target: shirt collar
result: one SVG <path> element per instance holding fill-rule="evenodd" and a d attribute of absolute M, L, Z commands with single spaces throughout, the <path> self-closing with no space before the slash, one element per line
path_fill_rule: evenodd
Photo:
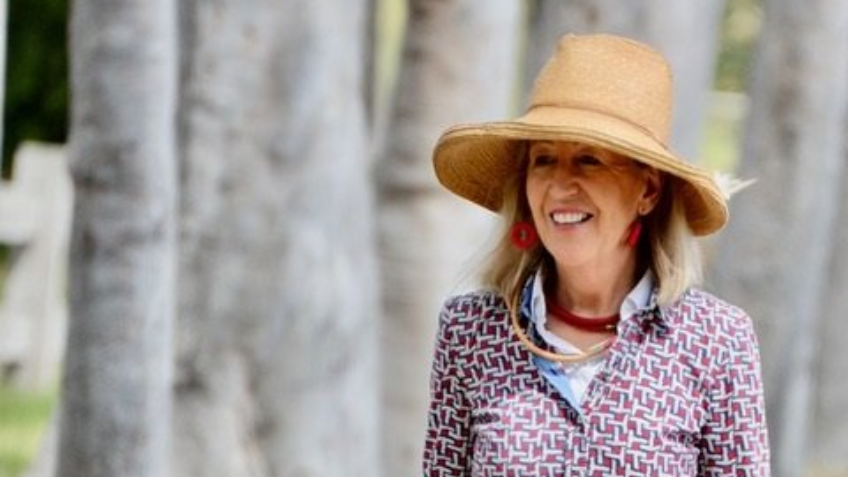
<path fill-rule="evenodd" d="M 653 272 L 649 268 L 643 275 L 641 279 L 625 298 L 621 306 L 620 313 L 621 319 L 625 320 L 641 312 L 654 308 L 656 301 L 656 297 Z"/>
<path fill-rule="evenodd" d="M 621 321 L 625 321 L 636 315 L 646 316 L 650 313 L 645 313 L 656 308 L 656 292 L 654 284 L 654 274 L 649 268 L 623 301 L 619 312 Z M 544 280 L 543 273 L 540 268 L 535 274 L 529 287 L 529 309 L 527 314 L 536 326 L 539 333 L 548 338 L 545 327 L 546 317 L 546 309 L 543 284 Z"/>

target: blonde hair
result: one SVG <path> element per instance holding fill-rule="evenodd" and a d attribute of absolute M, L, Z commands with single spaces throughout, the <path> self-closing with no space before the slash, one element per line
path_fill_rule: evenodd
<path fill-rule="evenodd" d="M 678 180 L 666 175 L 662 195 L 656 208 L 645 219 L 645 228 L 648 238 L 647 256 L 649 264 L 657 282 L 658 293 L 657 298 L 658 303 L 663 306 L 671 304 L 690 288 L 700 284 L 703 278 L 703 265 L 700 245 L 689 227 L 683 203 L 680 197 Z"/>
<path fill-rule="evenodd" d="M 660 306 L 669 305 L 678 299 L 686 290 L 702 282 L 702 260 L 700 247 L 688 224 L 683 203 L 677 191 L 677 180 L 667 174 L 662 178 L 663 188 L 657 207 L 643 219 L 644 238 L 638 251 L 638 261 L 650 267 L 653 272 L 658 290 L 657 301 Z M 503 205 L 500 214 L 502 224 L 497 243 L 482 268 L 481 275 L 482 284 L 500 293 L 509 304 L 516 303 L 522 288 L 528 277 L 541 266 L 544 273 L 553 273 L 554 267 L 553 258 L 539 242 L 529 250 L 519 250 L 510 241 L 510 230 L 516 222 L 532 222 L 529 206 L 526 199 L 525 174 L 526 167 L 520 167 L 521 173 L 505 184 Z"/>

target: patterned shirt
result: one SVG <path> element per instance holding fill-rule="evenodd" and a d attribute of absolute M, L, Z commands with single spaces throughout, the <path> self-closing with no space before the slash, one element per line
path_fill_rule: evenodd
<path fill-rule="evenodd" d="M 522 345 L 510 328 L 509 313 L 502 298 L 492 292 L 478 292 L 451 298 L 442 309 L 432 372 L 431 401 L 422 470 L 425 477 L 691 476 L 770 476 L 768 445 L 757 342 L 750 319 L 744 312 L 700 290 L 690 290 L 670 307 L 650 307 L 620 323 L 618 335 L 603 366 L 591 382 L 579 407 L 573 407 L 544 375 L 548 361 L 537 359 Z"/>

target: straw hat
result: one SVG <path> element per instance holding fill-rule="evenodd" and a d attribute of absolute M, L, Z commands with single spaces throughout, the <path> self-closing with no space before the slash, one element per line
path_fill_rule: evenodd
<path fill-rule="evenodd" d="M 559 41 L 556 51 L 537 77 L 528 110 L 524 115 L 513 121 L 457 125 L 444 132 L 435 147 L 433 160 L 437 177 L 442 184 L 456 194 L 495 212 L 502 207 L 504 184 L 519 172 L 522 162 L 520 144 L 526 140 L 551 140 L 580 142 L 616 152 L 667 173 L 675 182 L 675 192 L 683 201 L 689 226 L 695 235 L 707 235 L 720 229 L 727 221 L 728 211 L 725 197 L 715 180 L 704 170 L 685 162 L 668 148 L 672 109 L 672 80 L 669 66 L 661 55 L 647 46 L 628 39 L 608 35 L 566 36 Z"/>

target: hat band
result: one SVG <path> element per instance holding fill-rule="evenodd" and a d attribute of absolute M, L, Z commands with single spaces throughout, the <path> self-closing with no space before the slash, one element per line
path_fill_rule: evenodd
<path fill-rule="evenodd" d="M 566 102 L 546 103 L 535 103 L 529 108 L 528 113 L 533 110 L 539 108 L 550 108 L 569 109 L 588 112 L 613 118 L 626 124 L 638 130 L 655 141 L 664 148 L 668 148 L 666 142 L 658 138 L 650 129 L 619 114 L 591 106 L 585 103 L 565 101 Z"/>

